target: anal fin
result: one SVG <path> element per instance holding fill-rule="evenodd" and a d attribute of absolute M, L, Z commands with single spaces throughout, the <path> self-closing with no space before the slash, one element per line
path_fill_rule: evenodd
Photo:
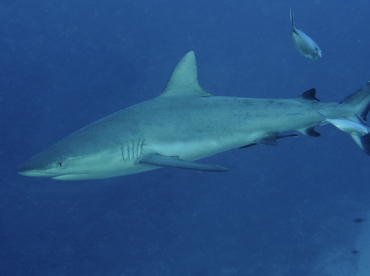
<path fill-rule="evenodd" d="M 281 135 L 277 133 L 274 133 L 260 138 L 255 140 L 255 142 L 246 145 L 239 148 L 245 148 L 260 144 L 271 145 L 275 146 L 278 145 L 277 139 L 285 138 L 290 137 L 296 137 L 299 135 L 297 134 L 289 134 Z"/>
<path fill-rule="evenodd" d="M 296 130 L 303 134 L 309 136 L 314 137 L 318 137 L 322 135 L 313 128 L 315 127 L 311 127 L 307 128 L 299 129 Z"/>
<path fill-rule="evenodd" d="M 222 172 L 227 171 L 227 169 L 223 167 L 217 165 L 209 164 L 204 164 L 188 161 L 183 160 L 176 156 L 165 156 L 157 154 L 150 154 L 141 159 L 139 163 L 152 165 L 156 166 L 169 167 L 185 169 L 196 170 L 207 171 L 218 172 Z"/>

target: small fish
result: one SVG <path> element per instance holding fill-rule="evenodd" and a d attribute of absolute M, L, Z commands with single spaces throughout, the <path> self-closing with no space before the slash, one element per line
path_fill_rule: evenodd
<path fill-rule="evenodd" d="M 321 125 L 323 125 L 327 123 L 331 123 L 339 129 L 350 134 L 351 135 L 362 136 L 366 135 L 370 133 L 370 127 L 369 127 L 357 116 L 356 116 L 358 120 L 362 122 L 363 123 L 361 123 L 344 118 L 331 119 L 327 117 L 319 112 L 318 113 L 324 118 L 325 118 Z"/>
<path fill-rule="evenodd" d="M 353 220 L 353 222 L 358 223 L 360 223 L 366 220 L 366 219 L 361 218 L 357 218 Z"/>
<path fill-rule="evenodd" d="M 320 59 L 322 57 L 322 53 L 318 45 L 307 35 L 303 32 L 296 28 L 295 27 L 294 20 L 294 16 L 292 11 L 290 8 L 290 18 L 292 26 L 292 37 L 293 43 L 298 52 L 302 54 L 303 56 L 311 59 L 314 60 Z"/>
<path fill-rule="evenodd" d="M 351 253 L 355 255 L 361 252 L 358 250 L 352 250 Z"/>

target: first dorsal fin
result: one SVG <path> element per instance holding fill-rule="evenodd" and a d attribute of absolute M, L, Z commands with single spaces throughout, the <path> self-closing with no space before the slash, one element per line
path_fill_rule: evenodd
<path fill-rule="evenodd" d="M 174 69 L 166 86 L 162 92 L 160 96 L 213 96 L 206 92 L 199 86 L 197 74 L 197 69 L 195 57 L 193 50 L 184 56 L 178 63 Z"/>

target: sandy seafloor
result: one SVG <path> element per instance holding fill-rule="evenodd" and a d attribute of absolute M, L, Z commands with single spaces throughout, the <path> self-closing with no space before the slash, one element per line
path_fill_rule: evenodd
<path fill-rule="evenodd" d="M 355 247 L 358 252 L 356 256 L 355 260 L 348 259 L 345 253 L 346 249 L 342 248 L 338 248 L 330 252 L 323 254 L 320 258 L 315 269 L 318 272 L 322 272 L 327 275 L 334 276 L 366 276 L 370 275 L 370 222 L 365 220 L 360 227 L 361 231 L 360 235 L 356 238 Z M 370 211 L 366 212 L 366 217 L 370 217 Z M 316 274 L 313 272 L 312 276 Z"/>
<path fill-rule="evenodd" d="M 369 221 L 365 221 L 364 225 L 363 226 L 362 232 L 359 237 L 356 244 L 356 249 L 357 247 L 360 254 L 359 259 L 359 260 L 357 264 L 357 268 L 355 273 L 352 275 L 357 276 L 366 276 L 370 275 L 370 225 Z M 367 212 L 367 217 L 370 218 L 370 211 Z"/>

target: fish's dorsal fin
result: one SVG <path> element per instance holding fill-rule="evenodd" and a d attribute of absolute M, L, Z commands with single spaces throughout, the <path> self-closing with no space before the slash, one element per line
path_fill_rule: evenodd
<path fill-rule="evenodd" d="M 174 69 L 168 81 L 166 86 L 162 92 L 160 96 L 213 96 L 204 90 L 199 86 L 197 74 L 197 69 L 195 57 L 193 50 L 184 56 L 178 63 Z"/>
<path fill-rule="evenodd" d="M 294 15 L 291 7 L 290 10 L 290 20 L 293 28 L 294 30 Z"/>

